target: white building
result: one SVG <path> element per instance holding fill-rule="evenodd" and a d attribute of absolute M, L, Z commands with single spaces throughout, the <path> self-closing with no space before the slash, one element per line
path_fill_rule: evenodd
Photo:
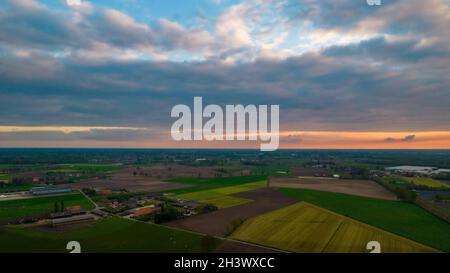
<path fill-rule="evenodd" d="M 450 173 L 450 169 L 439 169 L 435 167 L 421 166 L 412 166 L 404 165 L 406 166 L 402 166 L 388 167 L 387 166 L 386 171 L 396 172 L 403 173 L 416 173 L 429 175 L 432 174 L 446 173 Z"/>

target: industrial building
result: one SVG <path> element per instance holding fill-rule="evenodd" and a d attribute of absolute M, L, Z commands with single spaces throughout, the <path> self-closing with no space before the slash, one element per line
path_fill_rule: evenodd
<path fill-rule="evenodd" d="M 93 216 L 89 214 L 85 214 L 83 215 L 78 215 L 70 217 L 53 219 L 51 220 L 52 226 L 60 226 L 62 225 L 79 223 L 94 221 L 95 220 L 94 216 Z"/>
<path fill-rule="evenodd" d="M 30 191 L 32 195 L 38 196 L 45 195 L 60 194 L 65 193 L 69 193 L 73 191 L 72 188 L 68 187 L 61 188 L 45 187 L 39 187 L 35 188 L 32 188 Z"/>
<path fill-rule="evenodd" d="M 450 173 L 450 169 L 440 169 L 436 167 L 422 166 L 412 166 L 404 165 L 406 166 L 401 166 L 389 167 L 385 169 L 388 171 L 402 173 L 415 173 L 429 175 L 437 174 L 442 173 Z"/>

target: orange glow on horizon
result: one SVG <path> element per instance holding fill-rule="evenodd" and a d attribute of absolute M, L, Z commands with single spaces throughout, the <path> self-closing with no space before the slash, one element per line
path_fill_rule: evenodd
<path fill-rule="evenodd" d="M 450 149 L 450 131 L 403 132 L 352 132 L 348 131 L 344 132 L 330 131 L 282 131 L 280 134 L 280 144 L 279 149 Z M 85 140 L 79 139 L 57 140 L 35 140 L 13 139 L 0 141 L 0 147 L 49 147 L 124 148 L 194 148 L 217 149 L 259 149 L 259 142 L 251 141 L 186 141 L 176 142 L 171 139 L 170 134 L 167 132 L 157 137 L 146 139 L 129 139 L 113 141 L 109 140 Z M 59 131 L 65 134 L 70 134 L 70 131 L 79 131 L 81 128 L 71 127 L 69 131 L 66 126 L 59 129 L 53 127 L 49 130 L 45 130 L 49 127 L 35 128 L 26 127 L 26 132 L 37 131 L 41 132 L 46 131 L 54 132 Z M 93 127 L 91 128 L 112 129 L 125 129 L 138 130 L 141 128 L 113 127 Z M 16 131 L 15 127 L 12 131 L 9 127 L 9 133 Z M 2 133 L 0 129 L 0 138 Z"/>

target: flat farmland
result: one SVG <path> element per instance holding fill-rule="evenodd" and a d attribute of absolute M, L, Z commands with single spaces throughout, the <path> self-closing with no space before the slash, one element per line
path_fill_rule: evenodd
<path fill-rule="evenodd" d="M 184 187 L 187 187 L 187 185 L 172 183 L 150 179 L 130 177 L 113 177 L 109 179 L 92 179 L 81 182 L 70 184 L 74 189 L 91 188 L 98 189 L 107 188 L 113 190 L 126 190 L 132 192 L 143 192 L 162 191 Z"/>
<path fill-rule="evenodd" d="M 0 186 L 0 193 L 11 192 L 28 191 L 32 188 L 37 186 L 29 185 L 17 185 L 19 186 L 11 185 L 7 185 L 5 186 Z"/>
<path fill-rule="evenodd" d="M 402 176 L 401 178 L 411 184 L 419 186 L 426 186 L 432 188 L 450 189 L 450 186 L 445 183 L 442 182 L 431 178 L 425 177 L 406 177 Z"/>
<path fill-rule="evenodd" d="M 239 205 L 244 204 L 251 201 L 251 200 L 230 195 L 242 192 L 254 190 L 260 188 L 266 187 L 267 183 L 266 181 L 257 181 L 259 182 L 248 183 L 234 186 L 224 187 L 214 189 L 183 194 L 177 195 L 177 198 L 184 199 L 193 200 L 205 203 L 209 203 L 215 205 L 220 208 L 224 208 Z"/>
<path fill-rule="evenodd" d="M 121 168 L 121 166 L 120 165 L 112 164 L 92 164 L 79 163 L 75 164 L 63 164 L 57 165 L 55 169 L 49 171 L 52 172 L 109 172 L 117 170 Z"/>
<path fill-rule="evenodd" d="M 0 182 L 6 182 L 6 183 L 11 181 L 11 176 L 8 174 L 0 174 Z"/>
<path fill-rule="evenodd" d="M 356 253 L 367 252 L 366 247 L 367 242 L 372 241 L 380 242 L 382 252 L 387 253 L 418 253 L 436 252 L 438 251 L 431 248 L 390 233 L 385 232 L 379 229 L 360 223 L 353 221 L 343 221 L 332 238 L 328 243 L 323 252 L 332 253 Z"/>
<path fill-rule="evenodd" d="M 230 196 L 226 196 L 225 194 L 225 196 L 203 199 L 195 200 L 197 201 L 210 204 L 217 206 L 218 209 L 221 209 L 235 206 L 242 205 L 247 203 L 252 202 L 252 200 L 236 197 Z"/>
<path fill-rule="evenodd" d="M 350 219 L 315 206 L 305 203 L 298 203 L 246 220 L 231 236 L 231 238 L 241 240 L 294 252 L 318 253 L 319 252 L 353 252 L 362 253 L 367 252 L 366 245 L 369 241 L 378 240 L 382 247 L 382 252 L 436 252 L 436 250 L 401 237 Z"/>
<path fill-rule="evenodd" d="M 116 217 L 110 217 L 99 220 L 77 229 L 61 231 L 39 230 L 30 228 L 18 227 L 0 227 L 0 253 L 15 253 L 19 252 L 36 253 L 53 253 L 58 252 L 67 253 L 66 246 L 67 242 L 75 240 L 80 242 L 82 248 L 82 252 L 91 253 L 106 253 L 117 252 L 126 253 L 149 252 L 174 252 L 178 253 L 199 252 L 209 252 L 215 250 L 222 240 L 216 239 L 206 244 L 203 242 L 204 236 L 178 230 L 171 229 L 163 226 L 139 222 Z"/>
<path fill-rule="evenodd" d="M 100 179 L 94 178 L 70 184 L 70 186 L 77 189 L 88 188 L 92 188 L 97 189 L 106 188 L 114 190 L 122 190 L 124 189 L 131 192 L 139 192 L 162 191 L 180 188 L 189 186 L 185 184 L 165 182 L 161 180 L 161 177 L 148 172 L 138 174 L 134 168 L 128 168 L 117 171 L 111 172 L 107 178 Z"/>
<path fill-rule="evenodd" d="M 108 173 L 108 177 L 103 179 L 94 178 L 70 184 L 77 189 L 88 188 L 108 188 L 114 190 L 125 190 L 133 192 L 168 191 L 176 193 L 185 193 L 214 187 L 216 181 L 225 181 L 232 185 L 234 180 L 238 181 L 242 179 L 245 183 L 246 177 L 235 177 L 219 178 L 213 177 L 219 174 L 213 168 L 209 167 L 196 167 L 173 164 L 157 164 L 147 167 L 134 167 L 124 168 Z M 246 182 L 253 182 L 258 180 L 251 180 Z"/>
<path fill-rule="evenodd" d="M 268 184 L 272 187 L 306 189 L 317 190 L 321 191 L 342 193 L 375 198 L 389 200 L 397 200 L 397 197 L 392 193 L 373 181 L 367 180 L 353 180 L 317 177 L 305 177 L 302 176 L 298 177 L 271 177 Z"/>
<path fill-rule="evenodd" d="M 183 165 L 171 163 L 165 164 L 156 164 L 146 167 L 140 167 L 137 169 L 135 169 L 137 176 L 146 176 L 164 180 L 172 179 L 177 178 L 210 178 L 218 176 L 220 174 L 214 167 L 202 166 L 203 167 Z"/>
<path fill-rule="evenodd" d="M 276 253 L 283 252 L 277 249 L 269 248 L 240 241 L 230 240 L 224 240 L 223 243 L 213 252 L 220 253 Z"/>
<path fill-rule="evenodd" d="M 0 219 L 12 219 L 20 217 L 38 214 L 43 213 L 50 213 L 54 211 L 54 202 L 64 202 L 64 206 L 74 206 L 78 205 L 85 209 L 91 209 L 95 207 L 94 204 L 83 195 L 81 194 L 67 194 L 63 195 L 44 197 L 37 197 L 24 199 L 12 200 L 0 201 Z"/>
<path fill-rule="evenodd" d="M 236 186 L 244 184 L 266 180 L 266 176 L 232 176 L 230 177 L 218 177 L 210 178 L 188 177 L 184 177 L 168 180 L 173 183 L 184 184 L 188 187 L 186 187 L 167 191 L 176 194 L 183 194 L 196 192 L 214 189 L 226 187 Z"/>
<path fill-rule="evenodd" d="M 186 218 L 167 223 L 166 225 L 179 228 L 203 233 L 212 235 L 223 236 L 226 234 L 228 225 L 234 220 L 239 219 L 243 220 L 295 203 L 295 199 L 286 196 L 270 188 L 264 187 L 255 190 L 237 193 L 231 196 L 245 199 L 253 201 L 247 203 L 222 209 L 209 213 Z"/>
<path fill-rule="evenodd" d="M 407 202 L 377 199 L 331 192 L 326 192 L 303 189 L 282 188 L 277 190 L 299 201 L 307 202 L 364 223 L 432 247 L 446 252 L 450 252 L 450 225 L 443 220 L 431 214 L 425 210 L 413 204 Z"/>

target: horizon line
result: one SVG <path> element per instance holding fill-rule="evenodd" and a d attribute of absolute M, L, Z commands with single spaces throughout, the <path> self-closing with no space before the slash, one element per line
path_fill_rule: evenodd
<path fill-rule="evenodd" d="M 20 146 L 16 147 L 0 147 L 0 149 L 110 149 L 137 150 L 141 149 L 148 150 L 231 150 L 229 151 L 238 150 L 249 150 L 253 151 L 268 152 L 266 151 L 262 151 L 258 148 L 194 148 L 187 148 L 183 147 L 179 148 L 167 147 L 111 147 L 50 147 L 52 146 L 45 147 L 41 147 Z M 280 148 L 272 152 L 282 151 L 315 150 L 333 150 L 337 151 L 342 150 L 359 151 L 357 150 L 374 151 L 384 151 L 382 150 L 391 151 L 450 151 L 450 148 Z"/>

